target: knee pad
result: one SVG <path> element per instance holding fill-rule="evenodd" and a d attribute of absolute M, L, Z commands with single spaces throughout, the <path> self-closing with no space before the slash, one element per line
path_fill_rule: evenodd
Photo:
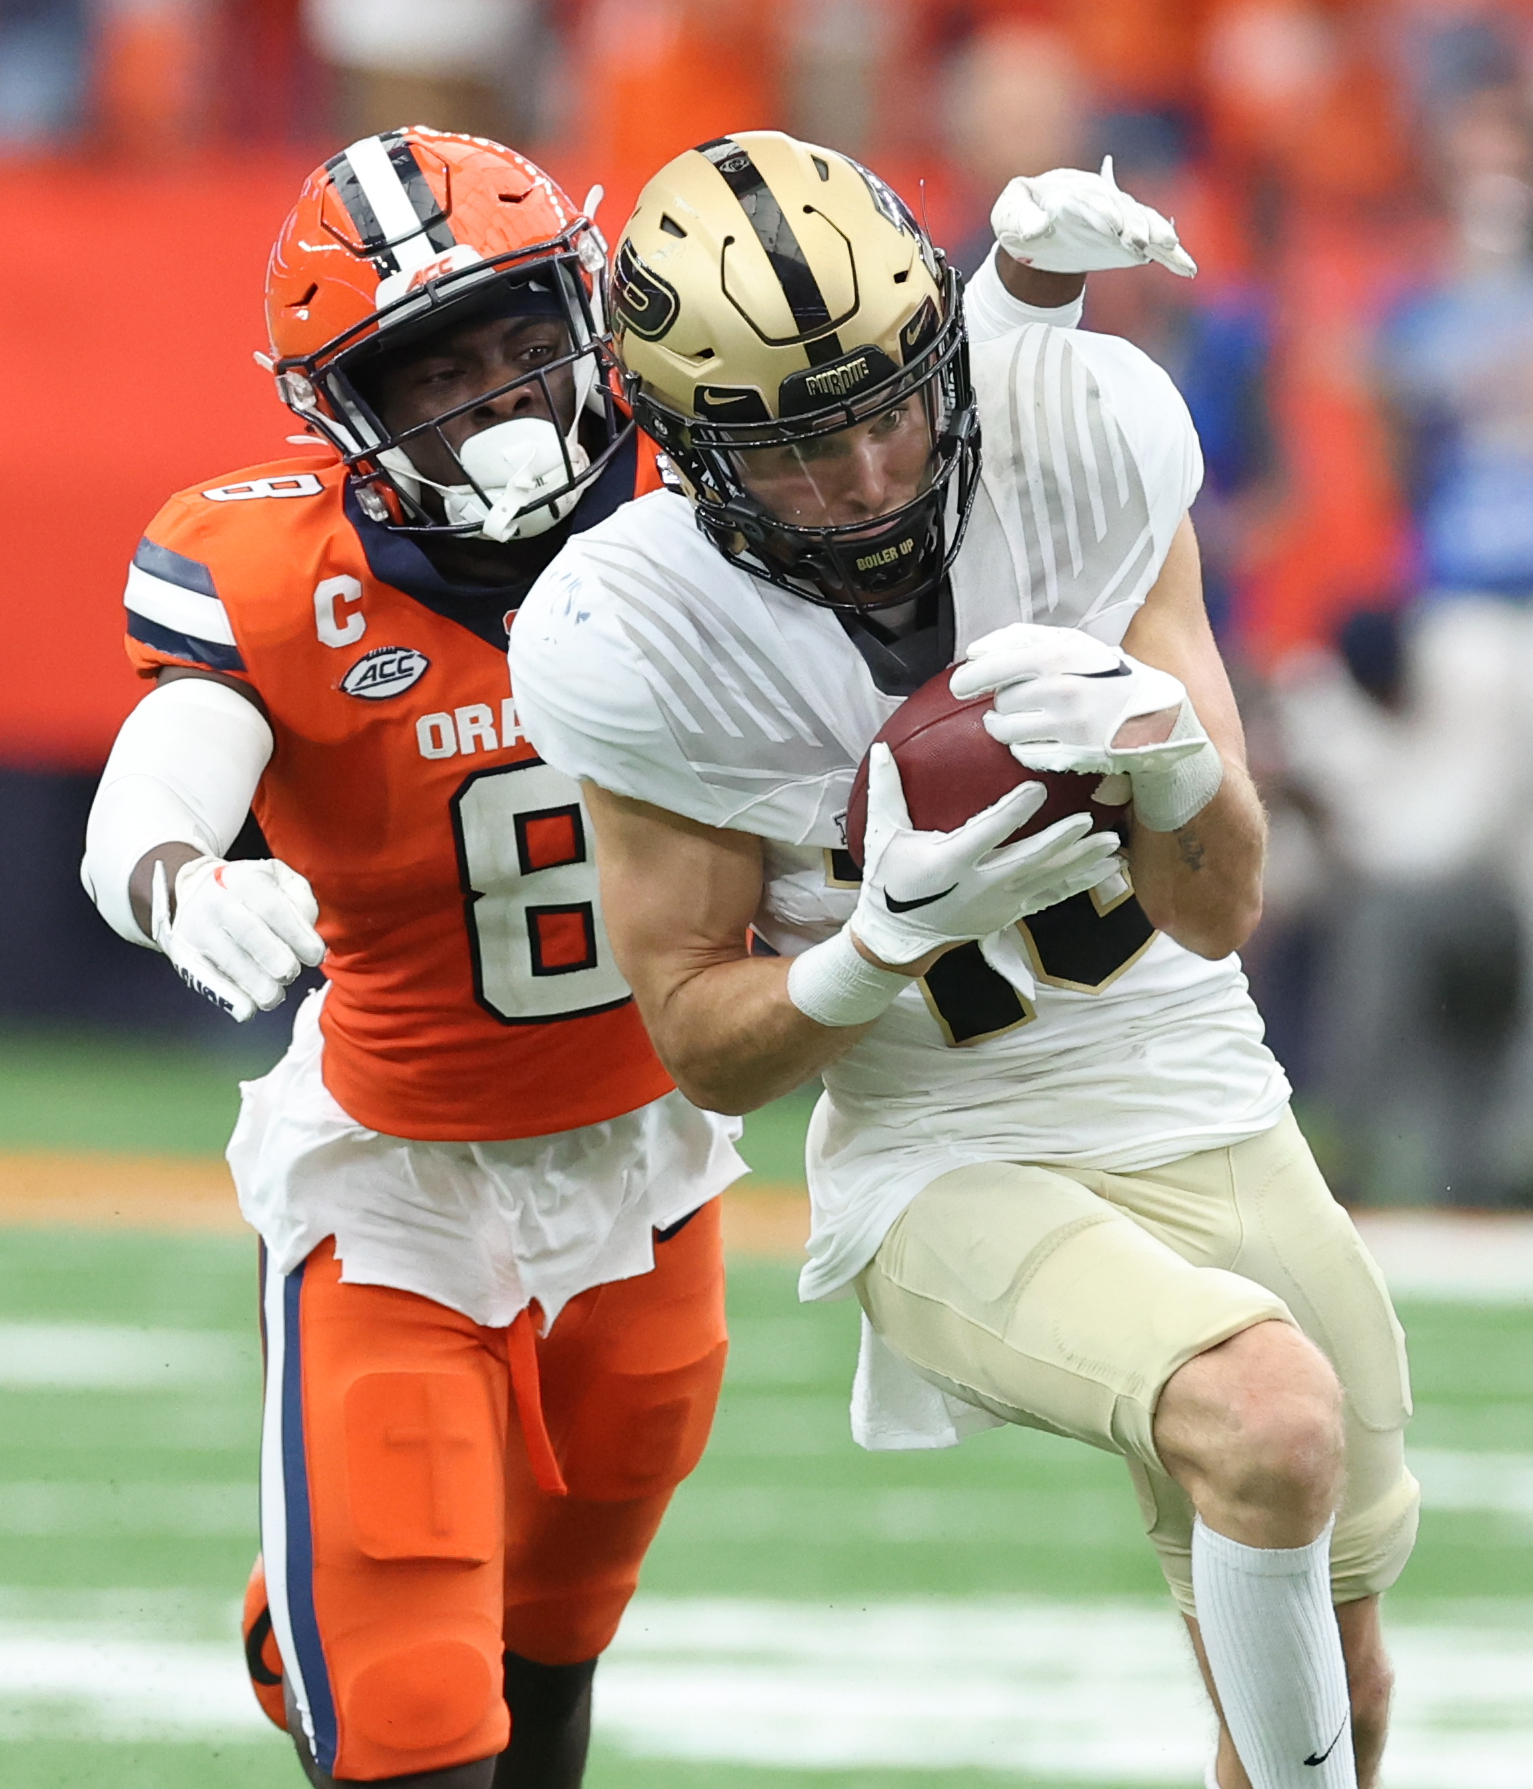
<path fill-rule="evenodd" d="M 502 1692 L 500 1657 L 458 1637 L 418 1638 L 362 1661 L 336 1686 L 340 1739 L 335 1776 L 398 1776 L 448 1768 L 496 1754 L 505 1747 L 509 1724 Z"/>
<path fill-rule="evenodd" d="M 654 1497 L 625 1500 L 564 1499 L 529 1531 L 516 1535 L 508 1546 L 503 1601 L 503 1636 L 508 1651 L 546 1664 L 571 1665 L 597 1657 L 608 1647 L 637 1584 L 642 1562 L 670 1499 L 668 1491 Z"/>
<path fill-rule="evenodd" d="M 1420 1488 L 1413 1476 L 1402 1468 L 1399 1476 L 1384 1494 L 1363 1510 L 1344 1507 L 1338 1517 L 1331 1550 L 1331 1569 L 1335 1602 L 1344 1603 L 1379 1594 L 1391 1588 L 1402 1573 L 1414 1547 L 1419 1522 Z"/>
<path fill-rule="evenodd" d="M 1330 1563 L 1333 1602 L 1343 1604 L 1385 1592 L 1394 1584 L 1403 1571 L 1413 1549 L 1419 1518 L 1420 1494 L 1416 1481 L 1402 1466 L 1382 1493 L 1361 1508 L 1344 1501 L 1333 1534 Z M 1149 1473 L 1141 1462 L 1127 1461 L 1147 1531 L 1174 1600 L 1184 1615 L 1196 1617 L 1191 1570 L 1192 1502 L 1165 1472 Z"/>

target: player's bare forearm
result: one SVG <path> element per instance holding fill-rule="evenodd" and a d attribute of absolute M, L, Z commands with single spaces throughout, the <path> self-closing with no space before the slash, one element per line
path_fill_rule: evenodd
<path fill-rule="evenodd" d="M 1179 677 L 1205 730 L 1224 760 L 1224 779 L 1216 795 L 1186 826 L 1167 834 L 1136 825 L 1130 847 L 1130 865 L 1139 901 L 1152 923 L 1194 953 L 1216 960 L 1243 945 L 1260 919 L 1266 828 L 1261 804 L 1247 770 L 1243 729 L 1234 696 L 1204 609 L 1196 538 L 1190 521 L 1184 518 L 1156 584 L 1124 635 L 1123 646 L 1133 656 Z"/>
<path fill-rule="evenodd" d="M 1265 829 L 1264 812 L 1245 766 L 1225 756 L 1225 777 L 1215 797 L 1187 825 L 1170 834 L 1134 827 L 1128 857 L 1136 893 L 1151 923 L 1193 953 L 1215 960 L 1244 945 L 1260 918 Z"/>
<path fill-rule="evenodd" d="M 708 827 L 586 783 L 584 792 L 597 837 L 604 918 L 617 963 L 630 985 L 661 1061 L 689 1099 L 705 1109 L 734 1114 L 755 1109 L 806 1081 L 859 1040 L 867 1027 L 827 1028 L 808 1018 L 787 998 L 787 960 L 749 956 L 746 933 L 760 903 L 763 886 L 761 841 L 753 835 Z"/>
<path fill-rule="evenodd" d="M 166 887 L 169 894 L 171 915 L 174 916 L 174 891 L 177 874 L 186 864 L 203 855 L 198 847 L 179 842 L 170 842 L 144 854 L 132 872 L 129 881 L 129 898 L 134 918 L 147 938 L 151 932 L 154 869 L 157 863 L 164 863 Z"/>
<path fill-rule="evenodd" d="M 867 1027 L 826 1028 L 802 1014 L 787 997 L 787 959 L 744 959 L 672 974 L 664 992 L 651 987 L 649 1000 L 638 995 L 640 1008 L 662 1062 L 687 1097 L 704 1109 L 734 1115 L 747 1113 L 791 1091 L 828 1065 L 865 1034 Z"/>
<path fill-rule="evenodd" d="M 1024 303 L 1041 308 L 1057 309 L 1073 302 L 1084 291 L 1087 274 L 1050 272 L 1032 267 L 1009 254 L 997 244 L 995 249 L 996 269 L 1002 284 L 1013 297 Z"/>

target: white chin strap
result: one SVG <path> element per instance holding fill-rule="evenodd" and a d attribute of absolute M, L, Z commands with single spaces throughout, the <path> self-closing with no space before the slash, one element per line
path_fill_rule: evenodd
<path fill-rule="evenodd" d="M 431 486 L 443 495 L 447 520 L 452 526 L 477 525 L 477 536 L 500 543 L 537 536 L 557 524 L 577 505 L 581 492 L 573 491 L 551 503 L 538 499 L 569 482 L 571 468 L 577 477 L 591 464 L 574 428 L 563 442 L 555 425 L 545 419 L 524 417 L 496 424 L 469 437 L 457 451 L 460 463 L 490 501 L 486 502 L 472 484 L 444 485 L 423 476 L 403 449 L 389 449 L 378 458 L 402 482 Z"/>
<path fill-rule="evenodd" d="M 587 408 L 597 408 L 598 369 L 589 355 L 582 355 L 576 367 L 574 420 L 562 440 L 555 424 L 543 418 L 523 417 L 496 424 L 469 437 L 456 454 L 465 471 L 490 500 L 486 503 L 472 485 L 443 485 L 422 475 L 403 447 L 379 452 L 378 460 L 413 497 L 427 484 L 442 495 L 449 525 L 477 525 L 477 536 L 500 543 L 539 536 L 567 517 L 583 494 L 579 489 L 549 504 L 538 499 L 584 473 L 591 461 L 579 438 L 580 422 Z"/>
<path fill-rule="evenodd" d="M 482 537 L 499 543 L 539 535 L 558 523 L 576 506 L 581 493 L 577 490 L 551 503 L 538 500 L 588 469 L 590 461 L 574 430 L 562 441 L 553 423 L 539 418 L 521 418 L 497 424 L 470 437 L 457 452 L 464 469 L 491 500 L 488 508 L 472 486 L 453 487 L 443 492 L 450 523 L 477 523 Z"/>

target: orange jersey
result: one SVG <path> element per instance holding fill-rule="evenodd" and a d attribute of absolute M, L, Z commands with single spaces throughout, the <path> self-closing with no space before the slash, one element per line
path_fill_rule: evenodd
<path fill-rule="evenodd" d="M 412 540 L 365 518 L 349 491 L 344 466 L 306 454 L 178 493 L 157 515 L 135 558 L 127 590 L 130 659 L 145 678 L 169 664 L 216 670 L 249 683 L 261 698 L 276 740 L 252 806 L 273 853 L 309 879 L 319 904 L 330 990 L 322 1014 L 325 1083 L 346 1112 L 370 1130 L 427 1140 L 470 1141 L 542 1135 L 607 1120 L 662 1096 L 672 1085 L 654 1054 L 602 929 L 590 830 L 575 783 L 539 759 L 518 726 L 505 655 L 506 631 L 526 584 L 495 590 L 447 584 Z M 657 483 L 651 449 L 633 436 L 585 495 L 569 525 L 579 530 Z"/>

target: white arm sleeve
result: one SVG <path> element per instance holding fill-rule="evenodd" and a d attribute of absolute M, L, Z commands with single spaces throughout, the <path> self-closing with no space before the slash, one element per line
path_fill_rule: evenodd
<path fill-rule="evenodd" d="M 129 895 L 129 877 L 146 852 L 166 843 L 183 842 L 208 855 L 222 855 L 238 834 L 274 745 L 271 727 L 255 705 L 226 685 L 206 678 L 183 678 L 161 685 L 144 698 L 124 722 L 108 760 L 90 812 L 81 878 L 87 893 L 115 932 L 132 943 L 154 948 L 133 916 Z"/>
<path fill-rule="evenodd" d="M 1044 323 L 1054 327 L 1073 329 L 1079 325 L 1083 313 L 1084 293 L 1065 305 L 1058 307 L 1038 307 L 1017 299 L 1002 283 L 996 264 L 997 247 L 988 254 L 983 265 L 965 287 L 963 299 L 965 318 L 971 342 L 979 343 L 997 339 L 1028 323 Z"/>

